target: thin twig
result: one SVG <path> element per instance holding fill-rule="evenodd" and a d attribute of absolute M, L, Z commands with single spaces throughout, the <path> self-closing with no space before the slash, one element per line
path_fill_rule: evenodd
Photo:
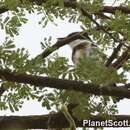
<path fill-rule="evenodd" d="M 106 63 L 107 68 L 112 62 L 116 57 L 117 59 L 118 53 L 120 50 L 122 46 L 123 45 L 119 43 L 117 47 L 115 48 L 114 48 L 113 52 L 109 58 L 108 59 Z"/>
<path fill-rule="evenodd" d="M 111 66 L 117 69 L 120 69 L 118 68 L 122 67 L 123 64 L 129 59 L 130 59 L 129 49 L 127 50 L 114 62 Z"/>

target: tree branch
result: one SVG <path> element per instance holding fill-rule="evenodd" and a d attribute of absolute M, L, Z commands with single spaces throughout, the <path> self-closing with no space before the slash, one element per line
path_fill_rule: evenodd
<path fill-rule="evenodd" d="M 0 91 L 0 98 L 3 94 L 7 89 L 8 88 L 6 88 L 2 85 L 1 84 Z"/>
<path fill-rule="evenodd" d="M 129 59 L 130 59 L 129 48 L 127 48 L 129 49 L 124 52 L 123 53 L 111 66 L 117 69 L 120 69 L 118 68 L 122 67 L 123 64 Z"/>
<path fill-rule="evenodd" d="M 0 70 L 0 78 L 4 80 L 14 82 L 28 84 L 36 86 L 42 89 L 46 87 L 60 89 L 58 90 L 63 90 L 63 89 L 71 91 L 72 90 L 82 92 L 86 94 L 88 93 L 97 95 L 101 95 L 114 96 L 119 97 L 130 98 L 130 91 L 128 89 L 124 88 L 123 87 L 123 86 L 119 88 L 120 87 L 107 86 L 101 87 L 97 85 L 92 84 L 88 84 L 84 83 L 81 81 L 68 80 L 52 78 L 45 77 L 39 76 L 30 75 L 26 74 L 21 74 L 13 72 L 10 72 L 6 70 Z"/>
<path fill-rule="evenodd" d="M 127 6 L 114 6 L 116 7 L 110 6 L 104 6 L 102 10 L 100 11 L 106 13 L 110 13 L 115 14 L 116 11 L 120 11 L 126 14 L 130 14 L 130 8 Z"/>
<path fill-rule="evenodd" d="M 51 128 L 68 128 L 69 126 L 69 124 L 64 116 L 61 112 L 60 112 L 55 114 L 41 115 L 25 116 L 0 116 L 0 129 L 9 130 L 14 128 L 31 129 L 48 129 L 48 124 L 50 129 Z M 128 115 L 109 115 L 106 119 L 105 116 L 94 116 L 92 115 L 85 119 L 85 120 L 100 121 L 104 121 L 109 119 L 110 120 L 117 121 L 121 121 L 128 120 L 129 123 L 130 121 L 130 116 Z M 76 118 L 74 118 L 75 122 L 77 127 L 83 127 L 83 120 L 80 120 Z M 50 123 L 49 125 L 48 123 L 49 118 L 51 120 Z M 86 127 L 90 127 L 87 123 L 86 126 Z M 114 127 L 116 126 L 112 126 L 110 127 Z"/>
<path fill-rule="evenodd" d="M 120 50 L 122 46 L 123 45 L 119 43 L 117 47 L 115 48 L 114 49 L 111 55 L 108 59 L 106 63 L 107 68 L 109 66 L 110 66 L 114 59 L 117 58 L 118 54 L 118 53 Z"/>

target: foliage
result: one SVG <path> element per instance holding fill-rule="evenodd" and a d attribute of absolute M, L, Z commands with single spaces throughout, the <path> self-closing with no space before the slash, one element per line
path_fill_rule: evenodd
<path fill-rule="evenodd" d="M 129 61 L 123 65 L 122 73 L 111 67 L 107 68 L 105 65 L 106 61 L 108 60 L 109 54 L 105 55 L 104 53 L 109 52 L 115 48 L 118 44 L 110 36 L 102 31 L 95 29 L 96 25 L 87 17 L 82 14 L 81 8 L 88 11 L 91 14 L 95 13 L 101 10 L 104 4 L 104 0 L 79 0 L 78 4 L 74 7 L 66 6 L 63 0 L 48 0 L 42 4 L 40 4 L 40 0 L 32 2 L 25 0 L 4 0 L 0 2 L 2 6 L 10 10 L 8 13 L 1 15 L 0 20 L 1 29 L 5 31 L 7 37 L 4 43 L 1 43 L 0 48 L 0 69 L 6 69 L 10 71 L 14 71 L 20 73 L 24 73 L 34 75 L 46 76 L 50 77 L 67 79 L 74 80 L 81 80 L 85 82 L 90 83 L 97 84 L 101 86 L 108 86 L 109 84 L 120 83 L 126 83 L 126 72 L 130 72 L 130 65 Z M 80 23 L 84 32 L 85 30 L 91 36 L 93 41 L 99 42 L 99 50 L 102 51 L 95 50 L 92 57 L 86 59 L 84 58 L 80 59 L 80 63 L 75 67 L 73 65 L 69 65 L 68 59 L 64 57 L 59 57 L 56 53 L 48 58 L 44 59 L 39 56 L 31 58 L 28 51 L 24 48 L 15 48 L 15 44 L 13 40 L 9 40 L 19 34 L 19 30 L 22 26 L 28 22 L 28 18 L 26 16 L 27 13 L 33 13 L 35 12 L 42 17 L 38 24 L 42 24 L 43 28 L 46 27 L 49 22 L 51 22 L 55 24 L 55 20 L 59 18 L 63 20 L 66 19 L 70 22 L 76 23 Z M 48 109 L 53 109 L 54 107 L 58 110 L 57 106 L 58 106 L 62 103 L 74 103 L 79 104 L 74 110 L 73 112 L 76 117 L 81 118 L 88 117 L 92 114 L 104 114 L 105 116 L 109 114 L 115 114 L 117 111 L 117 107 L 114 101 L 111 97 L 102 96 L 98 97 L 90 94 L 86 95 L 80 92 L 68 91 L 63 90 L 61 91 L 55 89 L 51 90 L 45 89 L 41 90 L 33 86 L 23 84 L 19 84 L 5 81 L 3 77 L 0 83 L 1 87 L 5 87 L 6 91 L 0 98 L 0 109 L 3 110 L 10 109 L 12 112 L 17 111 L 22 107 L 24 100 L 35 99 L 41 102 L 42 106 Z M 100 25 L 105 27 L 110 28 L 112 36 L 120 40 L 126 39 L 126 45 L 129 46 L 130 24 L 129 16 L 119 11 L 116 11 L 115 14 L 109 15 L 110 19 L 102 19 L 96 15 L 92 16 Z M 43 51 L 50 47 L 52 42 L 51 37 L 48 39 L 45 38 L 41 43 L 41 47 Z M 126 48 L 125 49 L 125 45 L 120 51 L 117 57 L 118 58 Z M 127 0 L 126 5 L 130 3 Z"/>
<path fill-rule="evenodd" d="M 116 82 L 117 83 L 123 83 L 125 80 L 123 75 L 117 74 L 116 70 L 113 68 L 108 68 L 101 62 L 99 60 L 97 61 L 92 58 L 89 59 L 88 57 L 87 59 L 83 60 L 85 59 L 81 59 L 79 64 L 76 69 L 76 71 L 77 75 L 81 78 L 80 79 L 96 84 L 104 86 L 106 86 L 110 84 L 112 84 Z"/>

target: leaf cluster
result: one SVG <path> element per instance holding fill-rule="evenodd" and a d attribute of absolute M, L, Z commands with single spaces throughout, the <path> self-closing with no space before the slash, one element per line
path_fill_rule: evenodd
<path fill-rule="evenodd" d="M 8 8 L 10 12 L 4 16 L 1 16 L 0 21 L 1 29 L 5 30 L 6 34 L 11 37 L 19 34 L 19 30 L 22 25 L 27 23 L 28 20 L 25 15 L 27 12 L 32 13 L 36 12 L 42 16 L 41 20 L 38 24 L 42 24 L 43 28 L 50 22 L 55 23 L 55 20 L 59 18 L 63 20 L 66 19 L 70 22 L 82 24 L 82 29 L 90 34 L 92 39 L 93 40 L 98 43 L 102 50 L 100 51 L 96 49 L 91 52 L 93 55 L 89 58 L 81 58 L 79 64 L 75 67 L 70 66 L 67 59 L 65 57 L 53 56 L 43 60 L 39 55 L 37 58 L 30 58 L 29 53 L 25 48 L 19 49 L 20 48 L 15 48 L 15 44 L 10 39 L 6 39 L 6 40 L 0 47 L 0 69 L 6 69 L 10 71 L 14 71 L 20 73 L 25 73 L 35 75 L 47 76 L 50 77 L 67 79 L 74 80 L 81 80 L 90 83 L 97 84 L 101 86 L 107 86 L 114 83 L 126 83 L 126 78 L 124 72 L 125 72 L 130 70 L 130 63 L 128 62 L 123 66 L 123 73 L 118 72 L 113 68 L 107 68 L 104 64 L 107 59 L 107 55 L 104 55 L 104 51 L 108 51 L 113 48 L 117 45 L 113 39 L 102 31 L 98 30 L 93 30 L 97 27 L 92 21 L 92 20 L 82 14 L 81 8 L 88 11 L 92 16 L 101 26 L 106 27 L 111 29 L 112 36 L 118 39 L 122 39 L 123 34 L 129 41 L 130 27 L 129 16 L 119 11 L 116 11 L 115 14 L 110 16 L 110 19 L 101 19 L 96 15 L 92 15 L 101 10 L 104 4 L 104 0 L 79 0 L 75 8 L 66 8 L 63 0 L 48 0 L 41 5 L 37 5 L 38 1 L 30 2 L 32 1 L 22 0 L 22 5 L 20 0 L 5 0 L 1 3 Z M 26 99 L 36 99 L 41 102 L 43 107 L 50 109 L 54 106 L 56 107 L 62 103 L 75 103 L 79 105 L 74 109 L 73 114 L 79 118 L 89 117 L 90 114 L 113 114 L 117 113 L 116 106 L 111 98 L 112 97 L 98 97 L 91 95 L 86 95 L 79 92 L 61 90 L 63 91 L 55 90 L 38 89 L 34 86 L 27 85 L 14 83 L 5 81 L 3 77 L 0 83 L 1 87 L 3 87 L 8 90 L 0 98 L 0 109 L 2 110 L 9 109 L 14 112 L 19 110 L 22 106 L 23 101 Z M 41 47 L 43 51 L 51 45 L 51 36 L 49 39 L 45 39 L 41 43 Z"/>

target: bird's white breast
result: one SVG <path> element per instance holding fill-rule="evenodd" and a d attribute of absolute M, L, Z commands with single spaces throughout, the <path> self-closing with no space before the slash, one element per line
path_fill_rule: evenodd
<path fill-rule="evenodd" d="M 81 58 L 85 57 L 83 56 L 88 57 L 90 54 L 91 50 L 91 46 L 86 46 L 85 48 L 79 49 L 76 50 L 72 57 L 73 57 L 73 60 L 75 64 L 77 64 Z"/>

